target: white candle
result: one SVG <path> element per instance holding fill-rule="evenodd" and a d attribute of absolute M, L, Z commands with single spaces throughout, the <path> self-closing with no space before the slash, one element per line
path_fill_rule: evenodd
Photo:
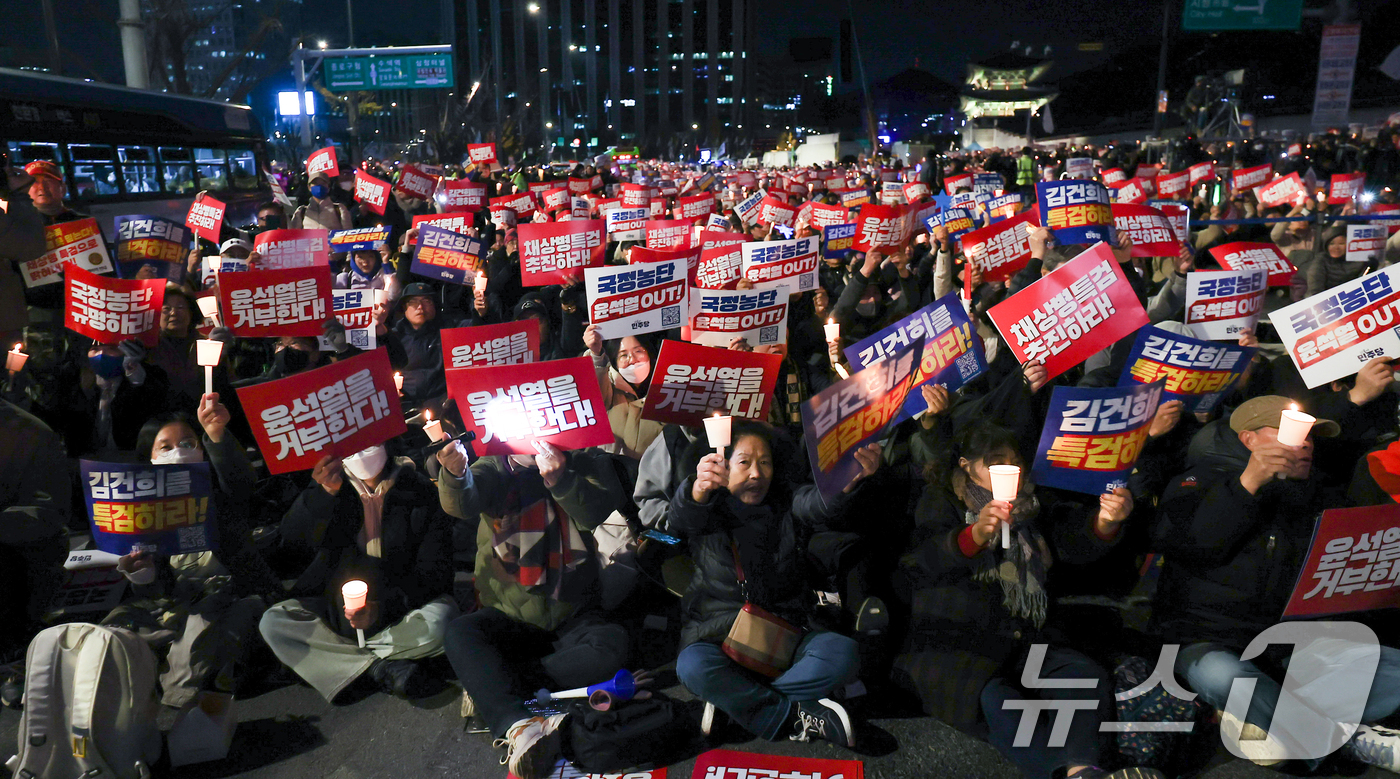
<path fill-rule="evenodd" d="M 219 362 L 224 344 L 222 342 L 207 339 L 203 339 L 196 342 L 197 351 L 196 355 L 198 364 L 204 367 L 205 377 L 205 394 L 213 393 L 213 369 Z"/>
<path fill-rule="evenodd" d="M 834 322 L 834 319 L 829 319 L 827 323 L 824 325 L 825 337 L 828 343 L 840 339 L 840 323 Z"/>
<path fill-rule="evenodd" d="M 22 370 L 29 356 L 21 350 L 22 344 L 16 343 L 12 350 L 7 353 L 6 360 L 6 367 L 7 371 L 14 373 Z"/>
<path fill-rule="evenodd" d="M 1313 416 L 1292 409 L 1284 409 L 1281 414 L 1277 438 L 1280 443 L 1293 447 L 1299 447 L 1303 446 L 1316 420 Z"/>
<path fill-rule="evenodd" d="M 368 591 L 367 583 L 358 580 L 350 580 L 342 585 L 342 595 L 346 611 L 352 611 L 363 608 L 366 604 Z M 357 628 L 357 641 L 360 648 L 365 648 L 365 640 L 363 630 Z"/>
<path fill-rule="evenodd" d="M 400 394 L 403 390 L 403 378 L 401 373 L 395 371 L 394 376 L 394 381 L 396 388 Z"/>
<path fill-rule="evenodd" d="M 425 412 L 425 418 L 424 431 L 429 437 L 431 441 L 436 442 L 442 441 L 444 437 L 440 421 L 432 418 L 431 412 Z"/>
<path fill-rule="evenodd" d="M 1011 465 L 993 465 L 988 468 L 991 480 L 992 491 L 994 500 L 1009 502 L 1014 501 L 1019 491 L 1019 481 L 1021 469 L 1017 466 Z M 1000 525 L 1002 549 L 1008 549 L 1010 545 L 1010 522 L 1005 522 Z"/>
<path fill-rule="evenodd" d="M 197 303 L 202 315 L 205 319 L 217 319 L 218 313 L 218 298 L 213 295 L 208 295 L 197 299 Z"/>
<path fill-rule="evenodd" d="M 475 292 L 484 294 L 487 287 L 488 279 L 483 272 L 478 271 L 475 276 L 473 284 Z"/>
<path fill-rule="evenodd" d="M 715 415 L 704 419 L 705 428 L 709 445 L 715 449 L 717 454 L 723 455 L 723 450 L 731 444 L 732 417 L 727 415 Z"/>
<path fill-rule="evenodd" d="M 387 291 L 383 289 L 374 289 L 374 303 L 377 305 L 384 305 L 387 300 Z"/>

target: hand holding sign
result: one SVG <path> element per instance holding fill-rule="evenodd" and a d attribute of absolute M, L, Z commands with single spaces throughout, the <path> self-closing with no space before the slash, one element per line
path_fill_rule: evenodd
<path fill-rule="evenodd" d="M 882 453 L 882 447 L 877 443 L 873 443 L 855 450 L 854 457 L 860 466 L 860 470 L 842 492 L 851 493 L 861 481 L 873 475 L 878 469 L 881 463 Z"/>
<path fill-rule="evenodd" d="M 1110 492 L 1100 496 L 1100 507 L 1096 520 L 1096 529 L 1100 535 L 1111 536 L 1117 532 L 1119 526 L 1131 514 L 1134 505 L 1130 490 L 1124 487 L 1118 487 Z"/>
<path fill-rule="evenodd" d="M 332 496 L 336 496 L 343 485 L 343 468 L 341 460 L 330 455 L 326 455 L 315 464 L 312 475 L 313 479 Z"/>

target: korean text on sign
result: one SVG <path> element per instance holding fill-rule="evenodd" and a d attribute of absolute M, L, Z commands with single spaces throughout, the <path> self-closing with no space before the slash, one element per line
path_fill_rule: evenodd
<path fill-rule="evenodd" d="M 674 259 L 659 262 L 585 269 L 589 321 L 598 327 L 603 338 L 617 338 L 682 326 L 688 315 L 688 293 L 687 264 L 685 259 Z"/>
<path fill-rule="evenodd" d="M 1103 241 L 1112 244 L 1115 238 L 1113 230 L 1113 216 L 1107 190 L 1103 185 L 1090 181 L 1067 180 L 1037 183 L 1036 188 L 1041 224 L 1051 230 L 1061 244 L 1082 244 Z"/>
<path fill-rule="evenodd" d="M 962 239 L 963 253 L 981 270 L 983 282 L 1005 281 L 1009 279 L 1030 261 L 1029 235 L 1037 226 L 1034 213 L 1025 213 L 968 233 Z"/>
<path fill-rule="evenodd" d="M 656 374 L 642 412 L 642 418 L 700 428 L 705 416 L 721 413 L 742 418 L 761 420 L 767 417 L 782 357 L 778 355 L 734 351 L 717 347 L 665 340 L 654 370 Z"/>
<path fill-rule="evenodd" d="M 377 345 L 373 315 L 373 296 L 374 290 L 366 288 L 332 290 L 332 309 L 335 316 L 346 328 L 346 340 L 349 345 L 362 350 L 374 349 Z M 326 336 L 322 335 L 318 337 L 319 351 L 334 351 L 334 347 Z"/>
<path fill-rule="evenodd" d="M 911 206 L 867 204 L 863 206 L 857 220 L 857 233 L 854 246 L 855 250 L 869 252 L 872 248 L 886 250 L 900 248 L 907 244 L 913 233 L 913 221 L 916 210 Z"/>
<path fill-rule="evenodd" d="M 823 258 L 831 258 L 844 259 L 846 253 L 854 250 L 857 224 L 844 224 L 830 225 L 823 228 Z"/>
<path fill-rule="evenodd" d="M 705 289 L 735 289 L 741 276 L 742 258 L 741 244 L 736 243 L 703 250 L 695 274 L 693 286 Z"/>
<path fill-rule="evenodd" d="M 427 277 L 464 285 L 472 283 L 481 267 L 482 246 L 480 242 L 463 234 L 429 224 L 424 224 L 419 229 L 418 239 L 411 268 L 412 272 Z"/>
<path fill-rule="evenodd" d="M 255 264 L 258 270 L 271 270 L 328 265 L 330 259 L 328 231 L 321 229 L 281 229 L 264 231 L 258 234 L 254 242 L 254 249 L 260 255 Z"/>
<path fill-rule="evenodd" d="M 188 236 L 187 229 L 174 221 L 157 216 L 141 215 L 131 215 L 116 217 L 117 259 L 120 263 L 154 260 L 169 262 L 181 262 L 187 252 Z"/>
<path fill-rule="evenodd" d="M 354 199 L 367 205 L 373 212 L 383 215 L 386 209 L 390 188 L 388 183 L 373 177 L 361 170 L 355 169 L 355 180 Z"/>
<path fill-rule="evenodd" d="M 1368 361 L 1382 357 L 1393 359 L 1400 356 L 1400 336 L 1395 333 L 1400 321 L 1400 295 L 1396 282 L 1398 270 L 1391 266 L 1331 288 L 1319 294 L 1271 313 L 1269 317 L 1308 387 L 1313 388 L 1354 374 Z"/>
<path fill-rule="evenodd" d="M 1315 617 L 1391 608 L 1400 605 L 1400 505 L 1387 505 L 1325 510 L 1319 518 L 1308 553 L 1283 616 L 1284 618 Z"/>
<path fill-rule="evenodd" d="M 562 223 L 521 225 L 519 229 L 519 251 L 522 270 L 522 285 L 527 287 L 548 285 L 582 277 L 582 268 L 602 266 L 604 247 L 604 226 L 602 220 L 581 220 Z"/>
<path fill-rule="evenodd" d="M 1116 231 L 1128 233 L 1132 241 L 1132 257 L 1176 257 L 1181 247 L 1174 228 L 1163 212 L 1150 206 L 1122 203 L 1117 203 L 1112 206 Z"/>
<path fill-rule="evenodd" d="M 331 289 L 329 268 L 325 266 L 224 274 L 220 278 L 220 308 L 224 315 L 224 321 L 237 335 L 251 337 L 279 336 L 283 335 L 312 337 L 320 335 L 331 308 Z"/>
<path fill-rule="evenodd" d="M 524 364 L 538 362 L 540 358 L 540 321 L 532 316 L 520 320 L 470 327 L 443 329 L 441 333 L 443 358 L 446 368 L 462 368 Z"/>
<path fill-rule="evenodd" d="M 745 338 L 751 346 L 787 343 L 787 317 L 789 286 L 783 285 L 765 289 L 760 288 L 731 291 L 692 289 L 691 342 L 727 347 L 734 338 Z"/>
<path fill-rule="evenodd" d="M 217 244 L 219 240 L 225 212 L 227 205 L 207 195 L 192 203 L 186 217 L 185 224 L 193 230 L 197 236 L 204 239 Z"/>
<path fill-rule="evenodd" d="M 1161 401 L 1163 382 L 1112 388 L 1055 387 L 1037 451 L 1033 474 L 1036 484 L 1096 495 L 1125 486 L 1145 442 L 1151 422 Z"/>
<path fill-rule="evenodd" d="M 165 279 L 125 280 L 95 275 L 76 267 L 70 267 L 65 276 L 65 327 L 100 343 L 115 344 L 135 337 L 148 347 L 154 347 L 159 340 L 158 315 L 164 302 Z"/>
<path fill-rule="evenodd" d="M 330 251 L 337 253 L 355 251 L 377 251 L 383 247 L 389 239 L 391 230 L 387 227 L 379 226 L 375 227 L 358 228 L 332 232 L 329 236 Z"/>
<path fill-rule="evenodd" d="M 26 288 L 60 282 L 65 265 L 71 264 L 77 268 L 95 273 L 111 272 L 113 268 L 100 228 L 94 217 L 46 226 L 44 230 L 46 253 L 37 258 L 24 263 L 22 269 Z"/>
<path fill-rule="evenodd" d="M 1144 327 L 1129 355 L 1119 382 L 1121 387 L 1134 383 L 1149 384 L 1160 380 L 1164 382 L 1164 401 L 1183 400 L 1186 413 L 1205 413 L 1211 411 L 1237 382 L 1258 349 L 1197 340 L 1155 327 Z"/>
<path fill-rule="evenodd" d="M 743 277 L 756 284 L 793 279 L 799 292 L 815 289 L 817 282 L 818 252 L 819 240 L 815 235 L 792 240 L 755 242 L 741 244 Z"/>
<path fill-rule="evenodd" d="M 1237 340 L 1245 329 L 1254 330 L 1262 312 L 1267 289 L 1268 274 L 1264 269 L 1245 271 L 1194 271 L 1187 274 L 1186 324 L 1201 338 L 1216 340 Z"/>
<path fill-rule="evenodd" d="M 614 440 L 591 361 L 587 356 L 514 366 L 447 370 L 449 392 L 462 411 L 464 423 L 474 430 L 485 454 L 535 454 L 533 442 L 542 440 L 566 450 L 610 444 Z"/>
<path fill-rule="evenodd" d="M 211 497 L 210 465 L 206 463 L 134 466 L 128 463 L 114 463 L 80 460 L 80 469 L 84 494 L 96 548 L 121 556 L 137 550 L 168 555 L 203 552 L 213 548 L 215 509 Z"/>

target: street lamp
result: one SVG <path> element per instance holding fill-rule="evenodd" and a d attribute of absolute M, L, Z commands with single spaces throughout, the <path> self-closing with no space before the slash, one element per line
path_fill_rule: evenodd
<path fill-rule="evenodd" d="M 529 13 L 534 14 L 538 13 L 540 9 L 539 5 L 535 3 L 530 3 L 527 7 Z"/>
<path fill-rule="evenodd" d="M 545 126 L 546 126 L 547 129 L 552 129 L 553 127 L 553 123 L 551 122 L 546 122 Z"/>
<path fill-rule="evenodd" d="M 325 40 L 318 41 L 318 45 L 321 50 L 324 50 L 328 48 L 328 42 Z"/>

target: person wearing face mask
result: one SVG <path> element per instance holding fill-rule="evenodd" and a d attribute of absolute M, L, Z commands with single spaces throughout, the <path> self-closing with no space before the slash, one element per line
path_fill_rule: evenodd
<path fill-rule="evenodd" d="M 256 477 L 239 441 L 226 429 L 231 415 L 215 392 L 201 396 L 197 422 L 182 412 L 155 415 L 144 424 L 136 441 L 137 456 L 156 465 L 208 462 L 214 475 L 216 516 L 213 551 L 165 557 L 145 552 L 128 553 L 119 559 L 118 568 L 132 584 L 134 598 L 115 608 L 100 624 L 133 630 L 165 658 L 167 669 L 160 676 L 163 704 L 177 708 L 193 701 L 202 690 L 232 692 L 248 663 L 249 653 L 256 641 L 258 620 L 269 603 L 282 598 L 282 585 L 253 545 L 248 520 L 248 499 L 256 485 Z"/>
<path fill-rule="evenodd" d="M 910 302 L 919 298 L 916 278 L 909 268 L 907 249 L 889 256 L 897 272 L 897 283 L 901 294 L 898 301 L 891 300 L 884 290 L 884 281 L 879 268 L 886 257 L 877 249 L 866 253 L 862 266 L 852 273 L 833 309 L 834 320 L 842 325 L 841 334 L 844 342 L 853 343 L 867 337 L 891 322 L 906 315 L 911 311 Z"/>
<path fill-rule="evenodd" d="M 138 340 L 129 339 L 116 345 L 93 343 L 88 350 L 87 370 L 82 373 L 79 383 L 83 396 L 84 409 L 93 421 L 90 430 L 90 436 L 82 453 L 132 449 L 142 422 L 152 414 L 167 410 L 168 380 L 163 369 L 144 362 L 147 350 Z"/>
<path fill-rule="evenodd" d="M 390 304 L 398 298 L 396 281 L 392 267 L 386 263 L 382 251 L 368 250 L 358 250 L 351 253 L 351 259 L 347 270 L 337 275 L 334 284 L 336 289 L 364 289 L 391 290 L 388 301 Z"/>
<path fill-rule="evenodd" d="M 279 339 L 273 359 L 273 366 L 266 379 L 279 379 L 321 366 L 323 360 L 323 354 L 319 349 L 318 341 L 313 338 L 284 336 Z"/>
<path fill-rule="evenodd" d="M 310 182 L 308 190 L 310 196 L 308 202 L 296 209 L 290 221 L 290 226 L 294 229 L 323 229 L 334 231 L 349 229 L 354 226 L 352 217 L 347 206 L 332 199 L 332 183 L 326 175 L 316 175 Z"/>
<path fill-rule="evenodd" d="M 657 352 L 656 339 L 648 334 L 638 337 L 632 336 L 606 341 L 600 335 L 597 326 L 591 324 L 585 329 L 583 339 L 593 363 L 615 438 L 615 442 L 604 450 L 638 459 L 660 432 L 663 425 L 653 420 L 642 420 L 641 412 L 652 378 L 652 368 Z"/>
<path fill-rule="evenodd" d="M 393 367 L 403 375 L 402 395 L 409 404 L 416 406 L 446 394 L 446 380 L 441 341 L 441 330 L 451 323 L 445 323 L 438 309 L 437 292 L 428 284 L 417 282 L 406 286 L 398 304 L 403 317 L 388 332 L 388 337 L 402 347 L 402 361 L 394 361 Z M 391 347 L 391 359 L 399 350 Z"/>

